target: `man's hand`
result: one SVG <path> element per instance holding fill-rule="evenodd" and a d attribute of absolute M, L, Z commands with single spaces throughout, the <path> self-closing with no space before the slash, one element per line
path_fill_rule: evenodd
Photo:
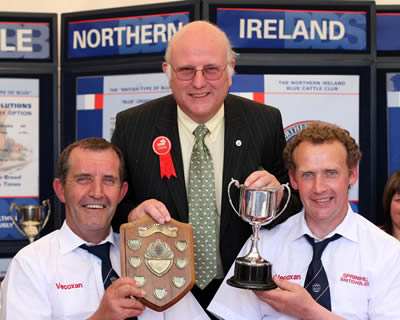
<path fill-rule="evenodd" d="M 302 319 L 307 320 L 321 319 L 334 320 L 342 318 L 332 313 L 317 303 L 308 292 L 306 289 L 299 285 L 279 278 L 275 276 L 273 280 L 280 289 L 266 291 L 256 290 L 254 292 L 258 298 L 269 305 L 278 312 Z"/>
<path fill-rule="evenodd" d="M 244 186 L 248 188 L 256 188 L 267 187 L 271 189 L 279 189 L 281 186 L 280 182 L 276 179 L 276 177 L 265 170 L 260 170 L 262 171 L 256 171 L 250 174 L 247 178 L 244 183 Z M 281 200 L 283 196 L 283 191 L 279 191 L 277 195 L 277 204 L 276 202 L 277 207 L 279 207 Z"/>
<path fill-rule="evenodd" d="M 110 285 L 105 292 L 98 309 L 88 320 L 122 320 L 140 315 L 144 309 L 144 305 L 140 302 L 132 297 L 144 297 L 145 292 L 137 287 L 136 281 L 130 278 L 119 278 Z"/>
<path fill-rule="evenodd" d="M 144 201 L 129 213 L 128 222 L 134 221 L 146 215 L 150 215 L 157 223 L 162 224 L 169 222 L 171 218 L 168 210 L 165 205 L 161 202 L 155 199 L 150 199 L 145 201 Z"/>

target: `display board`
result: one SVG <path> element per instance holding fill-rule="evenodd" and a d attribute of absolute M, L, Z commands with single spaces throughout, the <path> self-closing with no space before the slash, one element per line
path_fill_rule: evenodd
<path fill-rule="evenodd" d="M 168 81 L 162 73 L 161 67 L 168 42 L 172 35 L 189 22 L 200 18 L 200 0 L 189 0 L 166 3 L 64 14 L 62 16 L 62 81 L 61 142 L 62 148 L 77 139 L 93 135 L 110 139 L 115 123 L 115 116 L 118 111 L 169 93 Z"/>
<path fill-rule="evenodd" d="M 56 15 L 35 13 L 31 14 L 20 13 L 0 12 L 0 174 L 0 258 L 12 257 L 18 250 L 28 243 L 26 234 L 19 231 L 12 222 L 11 214 L 20 230 L 24 217 L 18 209 L 41 205 L 43 200 L 48 200 L 51 207 L 51 213 L 47 224 L 39 235 L 45 235 L 60 226 L 59 205 L 52 189 L 52 181 L 55 176 L 55 164 L 58 153 L 58 99 L 57 90 L 58 86 L 57 63 L 57 30 Z"/>

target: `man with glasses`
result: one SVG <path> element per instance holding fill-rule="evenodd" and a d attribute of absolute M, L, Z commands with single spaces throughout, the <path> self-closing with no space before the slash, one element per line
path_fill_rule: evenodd
<path fill-rule="evenodd" d="M 147 213 L 160 223 L 168 222 L 170 217 L 193 225 L 195 242 L 195 263 L 197 284 L 192 291 L 202 306 L 207 306 L 243 244 L 251 233 L 251 228 L 235 214 L 228 202 L 227 186 L 232 177 L 249 187 L 268 187 L 275 188 L 288 181 L 288 175 L 283 163 L 282 154 L 285 142 L 280 113 L 278 109 L 236 96 L 228 94 L 234 72 L 236 56 L 225 33 L 209 22 L 197 21 L 188 24 L 178 31 L 170 40 L 162 67 L 169 79 L 172 95 L 157 99 L 117 114 L 115 131 L 111 141 L 123 151 L 127 165 L 127 178 L 130 186 L 125 199 L 121 202 L 113 221 L 115 228 L 127 221 L 133 221 Z M 299 200 L 295 194 L 286 211 L 276 223 L 281 222 L 299 209 Z M 232 193 L 233 202 L 237 204 L 239 195 L 236 191 Z M 198 177 L 210 177 L 199 182 Z"/>

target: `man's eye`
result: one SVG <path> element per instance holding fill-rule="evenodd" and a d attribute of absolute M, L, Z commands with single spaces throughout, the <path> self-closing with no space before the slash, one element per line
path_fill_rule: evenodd
<path fill-rule="evenodd" d="M 106 178 L 103 180 L 105 184 L 110 185 L 116 184 L 115 183 L 115 179 L 111 178 Z"/>
<path fill-rule="evenodd" d="M 312 177 L 312 173 L 309 172 L 305 172 L 303 175 L 303 177 L 310 178 L 308 177 Z"/>
<path fill-rule="evenodd" d="M 335 176 L 337 172 L 333 170 L 332 171 L 328 171 L 327 175 L 330 176 Z"/>
<path fill-rule="evenodd" d="M 78 183 L 87 183 L 89 180 L 89 178 L 87 177 L 78 177 L 77 180 Z"/>
<path fill-rule="evenodd" d="M 181 72 L 188 73 L 193 72 L 194 68 L 189 66 L 186 66 L 178 68 L 178 70 L 176 71 Z"/>
<path fill-rule="evenodd" d="M 204 67 L 204 70 L 207 72 L 211 72 L 211 73 L 215 72 L 219 72 L 219 67 L 217 66 L 212 65 Z"/>

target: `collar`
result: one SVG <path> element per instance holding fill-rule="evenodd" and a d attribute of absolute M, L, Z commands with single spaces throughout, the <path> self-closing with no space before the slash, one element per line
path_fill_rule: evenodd
<path fill-rule="evenodd" d="M 214 117 L 205 123 L 205 124 L 209 131 L 209 136 L 214 143 L 218 135 L 218 130 L 223 122 L 225 112 L 224 109 L 224 103 L 219 110 L 214 116 Z M 193 132 L 199 124 L 186 115 L 178 105 L 177 108 L 177 113 L 178 123 L 182 124 L 182 127 L 185 131 L 188 136 L 193 137 L 193 141 L 195 138 Z"/>
<path fill-rule="evenodd" d="M 66 254 L 74 250 L 83 244 L 92 245 L 94 244 L 88 243 L 75 234 L 69 227 L 65 220 L 60 230 L 60 249 L 62 254 Z M 120 247 L 116 240 L 113 231 L 110 227 L 110 232 L 106 238 L 98 244 L 102 244 L 106 242 L 110 242 L 113 246 Z"/>
<path fill-rule="evenodd" d="M 349 204 L 348 209 L 345 217 L 341 223 L 329 234 L 324 238 L 328 238 L 332 236 L 337 233 L 346 238 L 354 242 L 358 242 L 358 228 L 357 213 L 354 213 Z M 305 218 L 304 207 L 301 212 L 294 217 L 298 221 L 294 221 L 292 229 L 289 235 L 290 239 L 294 241 L 300 238 L 306 234 L 314 238 L 318 238 L 311 232 L 306 222 Z"/>

